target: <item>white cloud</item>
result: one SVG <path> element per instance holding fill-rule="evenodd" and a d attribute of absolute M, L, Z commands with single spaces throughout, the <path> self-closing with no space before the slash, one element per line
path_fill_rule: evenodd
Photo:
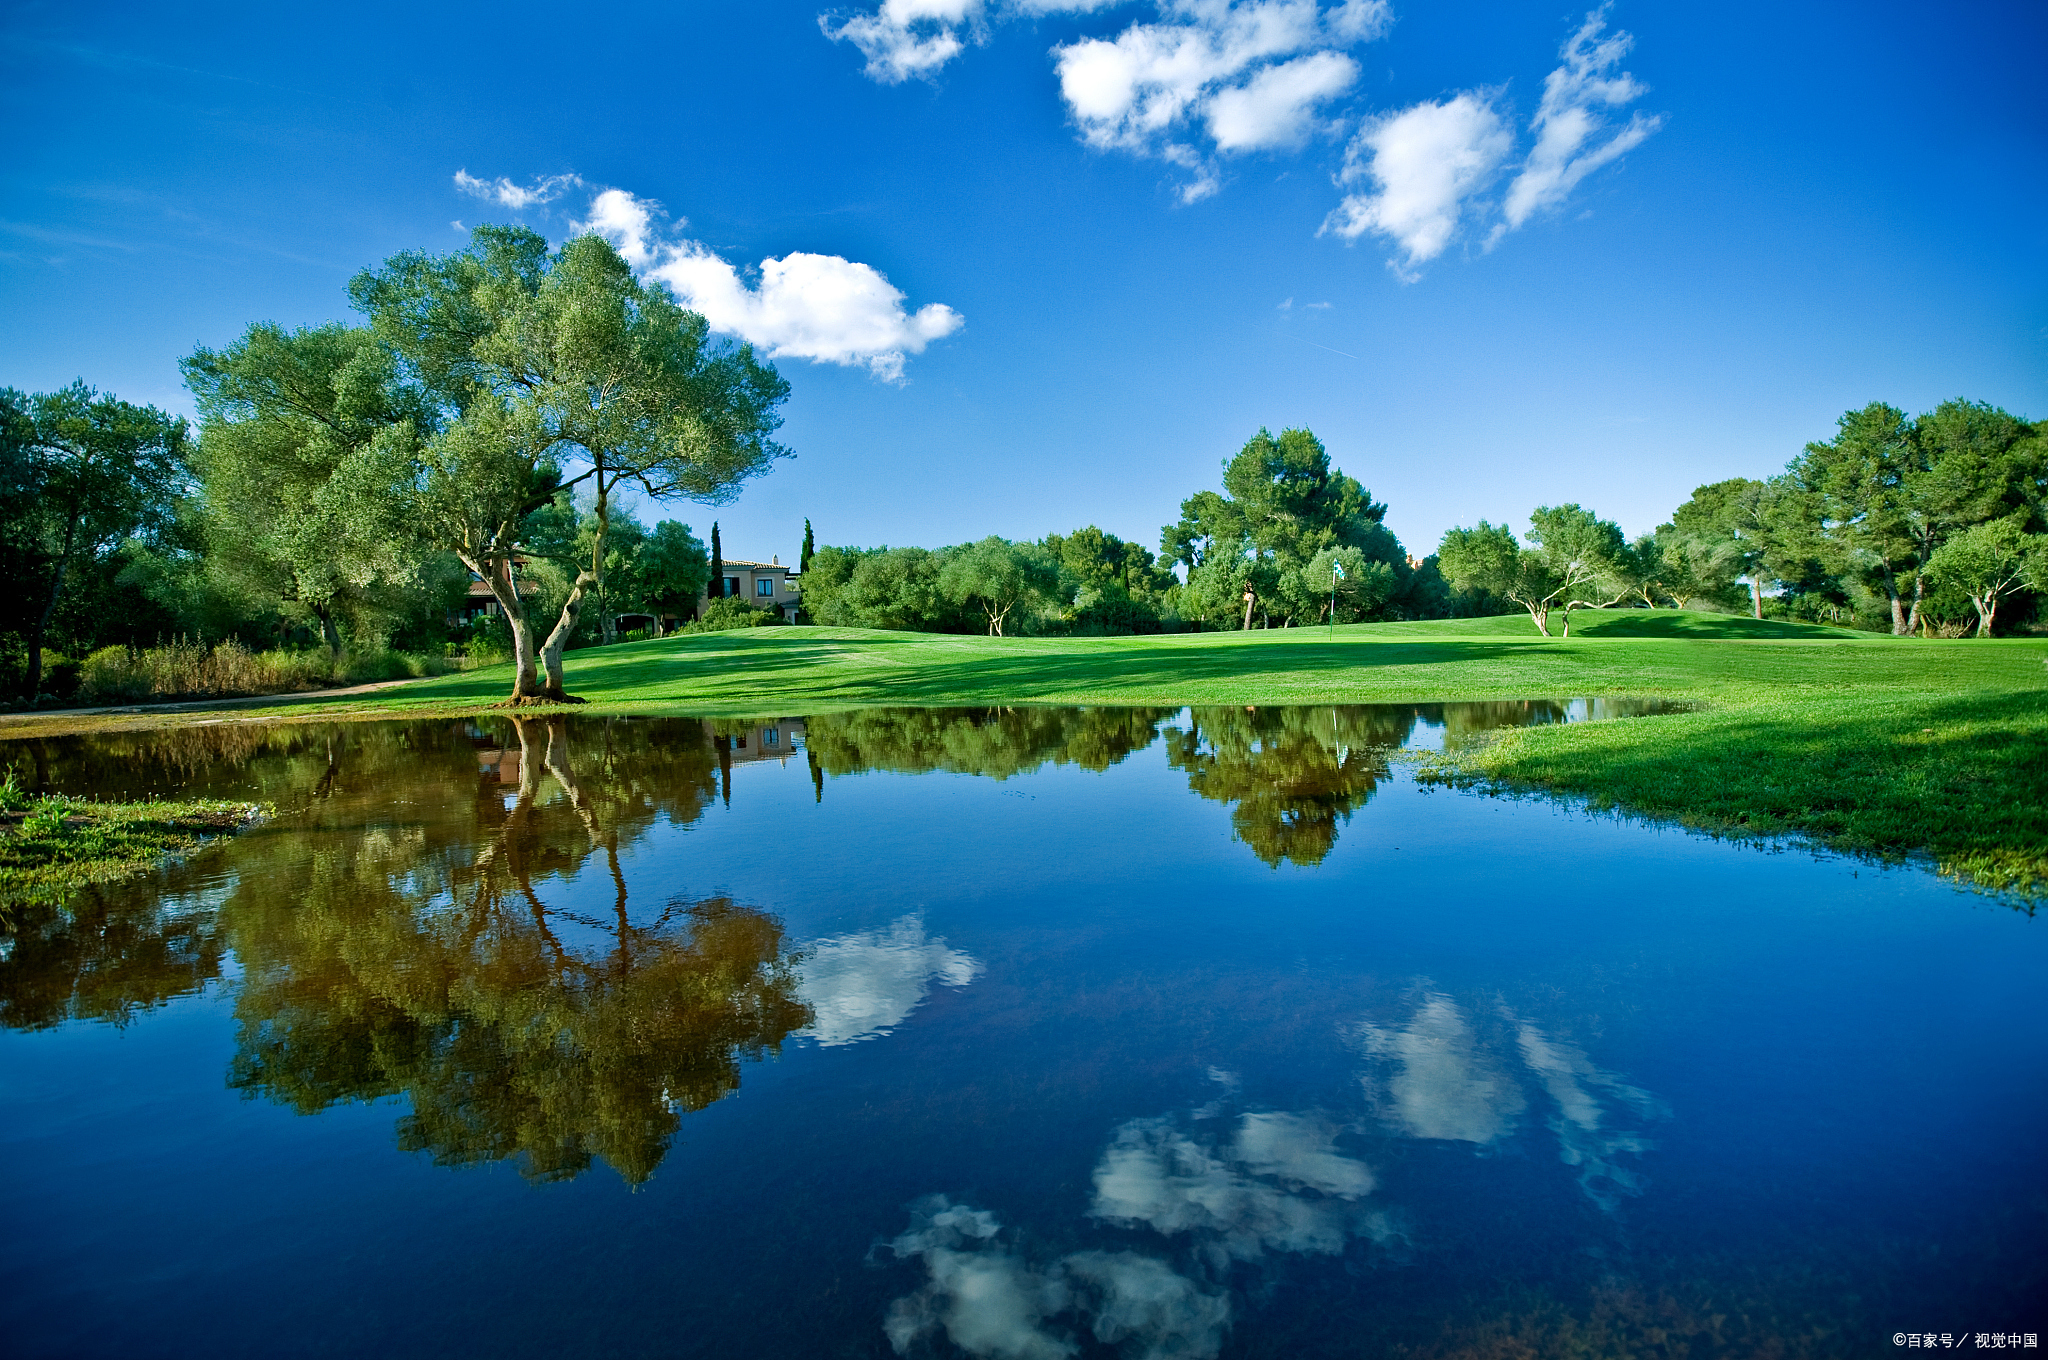
<path fill-rule="evenodd" d="M 1598 140 L 1608 125 L 1603 109 L 1618 108 L 1640 97 L 1647 89 L 1626 72 L 1610 74 L 1634 43 L 1625 31 L 1603 38 L 1605 8 L 1592 12 L 1560 51 L 1564 64 L 1547 75 L 1541 107 L 1530 125 L 1537 142 L 1507 191 L 1502 207 L 1503 220 L 1489 237 L 1489 247 L 1540 211 L 1560 205 L 1586 176 L 1640 144 L 1662 125 L 1662 117 L 1636 113 L 1627 125 L 1602 141 Z"/>
<path fill-rule="evenodd" d="M 1505 1075 L 1494 1060 L 1481 1051 L 1464 1012 L 1449 997 L 1429 995 L 1405 1028 L 1362 1027 L 1365 1053 L 1392 1062 L 1397 1068 L 1386 1083 L 1389 1121 L 1411 1137 L 1490 1145 L 1512 1132 L 1526 1103 L 1519 1086 Z"/>
<path fill-rule="evenodd" d="M 1656 1146 L 1637 1129 L 1616 1126 L 1616 1117 L 1625 1112 L 1645 1120 L 1665 1117 L 1669 1110 L 1654 1096 L 1597 1067 L 1574 1045 L 1548 1038 L 1533 1023 L 1517 1023 L 1517 1044 L 1527 1068 L 1536 1075 L 1557 1105 L 1559 1115 L 1548 1123 L 1559 1140 L 1559 1160 L 1578 1169 L 1581 1190 L 1605 1211 L 1614 1211 L 1621 1196 L 1641 1194 L 1646 1180 L 1639 1171 L 1616 1160 L 1622 1153 L 1639 1154 Z M 1593 1093 L 1602 1090 L 1623 1109 L 1617 1111 Z"/>
<path fill-rule="evenodd" d="M 982 966 L 967 953 L 947 947 L 944 940 L 927 937 L 921 919 L 912 914 L 899 919 L 885 932 L 861 932 L 816 940 L 805 947 L 798 996 L 814 1012 L 814 1023 L 801 1034 L 817 1039 L 822 1046 L 837 1046 L 886 1034 L 920 1005 L 934 981 L 955 987 L 965 986 L 977 976 Z"/>
<path fill-rule="evenodd" d="M 1325 7 L 1314 0 L 1153 0 L 1151 19 L 1129 23 L 1109 37 L 1088 37 L 1057 46 L 1052 51 L 1063 99 L 1086 145 L 1156 157 L 1189 172 L 1179 191 L 1183 202 L 1197 201 L 1221 187 L 1214 156 L 1294 147 L 1329 125 L 1318 120 L 1318 110 L 1353 87 L 1360 69 L 1344 49 L 1379 38 L 1392 23 L 1389 0 L 1340 0 Z M 987 41 L 993 24 L 1003 19 L 1092 12 L 1117 7 L 1123 0 L 884 0 L 875 10 L 850 16 L 820 15 L 826 37 L 853 44 L 867 59 L 865 74 L 885 85 L 933 75 L 969 45 Z"/>
<path fill-rule="evenodd" d="M 1044 1266 L 1034 1265 L 1008 1243 L 994 1214 L 932 1195 L 912 1206 L 912 1227 L 889 1244 L 899 1259 L 920 1258 L 929 1275 L 925 1286 L 891 1303 L 883 1328 L 897 1354 L 909 1354 L 919 1341 L 941 1331 L 960 1351 L 989 1360 L 1055 1360 L 1078 1352 L 1072 1329 L 1057 1320 L 1068 1315 L 1104 1344 L 1117 1345 L 1129 1360 L 1208 1360 L 1218 1354 L 1231 1312 L 1229 1296 L 1179 1273 L 1162 1260 L 1132 1252 L 1077 1251 Z"/>
<path fill-rule="evenodd" d="M 1366 190 L 1347 194 L 1323 227 L 1349 241 L 1369 231 L 1393 241 L 1405 253 L 1405 261 L 1388 261 L 1403 279 L 1413 279 L 1415 267 L 1441 254 L 1457 231 L 1471 198 L 1485 189 L 1512 146 L 1512 136 L 1485 92 L 1466 92 L 1444 101 L 1427 101 L 1368 123 L 1349 145 L 1339 184 L 1368 184 Z"/>
<path fill-rule="evenodd" d="M 901 381 L 907 356 L 921 353 L 931 341 L 950 335 L 964 325 L 964 318 L 950 307 L 934 303 L 908 313 L 901 293 L 874 267 L 840 257 L 801 252 L 760 262 L 757 285 L 749 285 L 734 266 L 697 241 L 664 239 L 659 207 L 624 190 L 608 189 L 597 195 L 579 228 L 606 236 L 636 270 L 669 286 L 682 303 L 703 315 L 714 331 L 738 336 L 775 357 L 794 357 L 849 366 L 864 366 L 884 381 Z"/>
<path fill-rule="evenodd" d="M 1164 1119 L 1138 1119 L 1119 1128 L 1095 1169 L 1092 1216 L 1125 1226 L 1145 1226 L 1168 1236 L 1191 1233 L 1214 1264 L 1256 1259 L 1269 1251 L 1334 1254 L 1356 1233 L 1385 1234 L 1384 1220 L 1358 1203 L 1374 1188 L 1370 1168 L 1334 1147 L 1335 1128 L 1315 1116 L 1283 1113 L 1242 1115 L 1236 1138 L 1220 1147 L 1206 1146 Z"/>
<path fill-rule="evenodd" d="M 574 174 L 537 177 L 531 186 L 516 185 L 509 178 L 501 177 L 495 180 L 485 180 L 469 175 L 465 169 L 459 169 L 454 176 L 454 183 L 461 192 L 517 211 L 549 203 L 571 188 L 581 187 L 583 181 Z"/>
<path fill-rule="evenodd" d="M 1320 51 L 1264 69 L 1243 86 L 1221 90 L 1209 101 L 1206 118 L 1210 133 L 1219 150 L 1226 153 L 1300 145 L 1313 129 L 1315 108 L 1349 89 L 1357 80 L 1358 65 L 1351 57 L 1336 51 Z"/>

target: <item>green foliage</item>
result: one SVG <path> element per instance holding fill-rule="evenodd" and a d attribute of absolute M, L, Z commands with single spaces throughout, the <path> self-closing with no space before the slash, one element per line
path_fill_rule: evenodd
<path fill-rule="evenodd" d="M 411 503 L 419 444 L 436 422 L 420 391 L 403 381 L 393 358 L 368 330 L 334 323 L 291 331 L 259 322 L 223 351 L 200 347 L 180 364 L 202 417 L 197 468 L 203 491 L 203 532 L 209 567 L 229 588 L 250 601 L 282 601 L 316 619 L 331 652 L 341 654 L 341 622 L 363 639 L 387 637 L 393 616 L 418 610 L 417 595 L 434 590 L 422 569 L 431 552 Z"/>
<path fill-rule="evenodd" d="M 44 645 L 67 591 L 76 597 L 80 584 L 111 577 L 114 555 L 128 541 L 155 542 L 174 527 L 177 507 L 188 485 L 186 424 L 180 417 L 101 395 L 81 381 L 58 391 L 33 395 L 0 388 L 0 575 L 13 587 L 0 605 L 0 629 L 24 640 L 27 654 L 21 688 L 31 700 L 42 691 Z M 82 626 L 68 631 L 91 639 L 94 630 Z"/>
<path fill-rule="evenodd" d="M 1810 529 L 1832 571 L 1857 579 L 1888 602 L 1893 633 L 1907 635 L 1919 627 L 1922 605 L 1932 582 L 1931 559 L 1944 543 L 1972 526 L 2013 516 L 2034 529 L 2043 529 L 2044 492 L 2048 492 L 2048 443 L 2033 425 L 1987 404 L 1957 400 L 1915 419 L 1880 402 L 1842 416 L 1835 440 L 1811 443 L 1787 472 L 1809 507 Z"/>
<path fill-rule="evenodd" d="M 335 656 L 323 651 L 252 651 L 235 638 L 211 646 L 185 638 L 143 649 L 118 646 L 100 649 L 85 659 L 80 674 L 80 697 L 90 704 L 113 705 L 139 702 L 290 693 L 340 685 L 350 685 L 441 674 L 448 668 L 442 657 L 370 648 Z"/>
<path fill-rule="evenodd" d="M 1437 554 L 1444 576 L 1460 590 L 1482 591 L 1522 606 L 1543 636 L 1549 636 L 1547 621 L 1552 609 L 1565 611 L 1565 636 L 1569 636 L 1572 610 L 1610 605 L 1634 592 L 1633 572 L 1640 570 L 1618 527 L 1575 504 L 1557 507 L 1540 507 L 1531 515 L 1531 547 L 1523 547 L 1509 528 L 1482 521 L 1474 528 L 1448 530 Z"/>
<path fill-rule="evenodd" d="M 553 253 L 544 238 L 524 228 L 481 227 L 465 251 L 437 257 L 406 252 L 351 281 L 351 298 L 432 402 L 442 430 L 425 450 L 423 519 L 438 539 L 486 581 L 508 581 L 523 520 L 561 490 L 588 482 L 596 521 L 588 558 L 578 564 L 554 627 L 534 658 L 524 605 L 508 588 L 498 594 L 518 649 L 513 698 L 526 698 L 530 658 L 545 666 L 547 697 L 563 701 L 561 655 L 576 627 L 584 593 L 603 588 L 612 501 L 629 484 L 656 503 L 680 497 L 720 501 L 787 452 L 772 439 L 789 386 L 747 346 L 713 340 L 702 316 L 681 307 L 663 286 L 642 284 L 612 245 L 596 235 L 578 236 Z"/>
<path fill-rule="evenodd" d="M 50 795 L 23 798 L 9 773 L 7 809 L 0 812 L 0 908 L 14 910 L 29 906 L 62 906 L 91 886 L 112 883 L 153 869 L 168 859 L 190 854 L 209 842 L 274 812 L 268 805 L 210 800 L 131 803 L 101 803 Z"/>
<path fill-rule="evenodd" d="M 704 608 L 699 619 L 683 626 L 681 631 L 692 633 L 717 632 L 740 628 L 771 626 L 783 622 L 773 611 L 756 607 L 740 596 L 727 596 L 712 601 Z"/>
<path fill-rule="evenodd" d="M 1034 545 L 1014 543 L 992 536 L 947 552 L 940 563 L 936 584 L 944 598 L 955 605 L 977 608 L 987 620 L 987 632 L 993 636 L 1003 636 L 1005 622 L 1015 610 L 1049 602 L 1059 586 L 1056 564 Z"/>
<path fill-rule="evenodd" d="M 1250 586 L 1259 601 L 1253 616 L 1263 622 L 1307 623 L 1328 612 L 1327 582 L 1320 596 L 1306 589 L 1303 569 L 1321 550 L 1354 548 L 1363 562 L 1383 564 L 1392 584 L 1361 617 L 1392 618 L 1412 611 L 1413 572 L 1397 539 L 1381 523 L 1387 510 L 1354 479 L 1333 468 L 1323 444 L 1307 429 L 1286 429 L 1277 438 L 1264 428 L 1224 465 L 1224 494 L 1204 490 L 1182 502 L 1180 522 L 1163 530 L 1162 549 L 1168 560 L 1185 565 L 1188 579 L 1173 599 L 1180 616 L 1222 628 L 1243 627 L 1243 591 Z"/>
<path fill-rule="evenodd" d="M 2022 513 L 1973 525 L 1952 537 L 1930 555 L 1927 568 L 1930 579 L 1963 595 L 1977 611 L 1977 636 L 1990 637 L 2000 601 L 2021 589 L 2048 590 L 2048 534 L 2026 532 L 2027 513 Z"/>

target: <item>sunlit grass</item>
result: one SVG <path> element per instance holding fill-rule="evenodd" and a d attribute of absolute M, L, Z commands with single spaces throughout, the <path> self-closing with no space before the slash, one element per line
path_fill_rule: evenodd
<path fill-rule="evenodd" d="M 28 904 L 61 904 L 89 885 L 110 883 L 150 871 L 169 861 L 182 858 L 274 811 L 266 805 L 216 800 L 158 801 L 131 803 L 95 802 L 56 795 L 28 797 L 18 794 L 11 778 L 0 792 L 0 911 Z"/>
<path fill-rule="evenodd" d="M 1926 641 L 1721 615 L 1639 610 L 1576 615 L 1571 639 L 1540 637 L 1525 617 L 1127 638 L 994 638 L 818 628 L 765 628 L 678 637 L 570 653 L 569 689 L 590 702 L 578 712 L 725 717 L 788 716 L 881 705 L 1236 704 L 1415 702 L 1624 694 L 1689 701 L 1697 711 L 1644 719 L 1519 730 L 1434 763 L 1439 775 L 1501 787 L 1584 796 L 1596 804 L 1728 834 L 1800 835 L 1837 848 L 1888 855 L 1930 854 L 1944 871 L 1972 884 L 2040 894 L 2048 877 L 2048 641 Z M 348 701 L 311 699 L 238 717 L 411 717 L 479 712 L 510 690 L 508 667 L 434 678 Z M 134 724 L 139 720 L 51 717 L 0 724 L 5 736 Z"/>

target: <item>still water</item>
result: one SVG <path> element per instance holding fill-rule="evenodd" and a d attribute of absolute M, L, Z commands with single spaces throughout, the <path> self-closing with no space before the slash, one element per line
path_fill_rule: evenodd
<path fill-rule="evenodd" d="M 1300 1357 L 1882 1355 L 1922 1336 L 2048 1332 L 2048 964 L 2040 921 L 1932 877 L 1419 786 L 1394 752 L 1506 724 L 1625 717 L 1655 707 L 1600 701 L 1420 707 L 893 711 L 752 722 L 595 720 L 209 728 L 0 746 L 39 787 L 107 796 L 182 793 L 270 799 L 278 819 L 153 880 L 52 910 L 19 907 L 0 939 L 0 1336 L 9 1355 Z"/>

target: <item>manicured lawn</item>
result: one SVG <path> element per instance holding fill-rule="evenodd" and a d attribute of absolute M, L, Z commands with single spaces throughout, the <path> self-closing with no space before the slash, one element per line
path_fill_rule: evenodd
<path fill-rule="evenodd" d="M 570 689 L 593 702 L 580 712 L 788 717 L 874 705 L 1234 704 L 1407 702 L 1625 694 L 1692 701 L 1699 710 L 1630 720 L 1517 730 L 1430 764 L 1432 776 L 1586 796 L 1596 804 L 1730 835 L 1799 834 L 1841 849 L 1889 855 L 1930 854 L 1945 872 L 1971 883 L 2040 896 L 2048 880 L 2048 641 L 1898 640 L 1841 630 L 1670 610 L 1578 614 L 1571 639 L 1539 637 L 1525 617 L 1315 629 L 1097 639 L 1000 639 L 818 628 L 766 628 L 658 640 L 570 654 Z M 434 678 L 353 700 L 308 700 L 235 715 L 304 718 L 405 716 L 478 711 L 509 689 L 508 668 Z M 55 713 L 0 721 L 0 737 L 192 718 L 67 719 Z"/>

